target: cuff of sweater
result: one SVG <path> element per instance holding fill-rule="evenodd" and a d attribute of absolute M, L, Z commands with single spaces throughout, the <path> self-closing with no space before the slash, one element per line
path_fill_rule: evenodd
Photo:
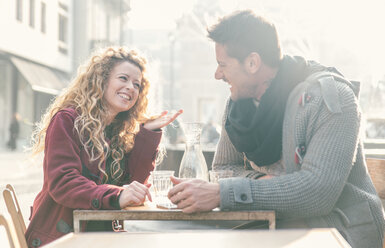
<path fill-rule="evenodd" d="M 115 209 L 120 210 L 120 208 L 121 210 L 119 201 L 120 197 L 120 193 L 121 193 L 120 191 L 118 195 L 116 196 L 118 197 L 112 197 L 110 200 L 110 204 L 113 209 Z"/>
<path fill-rule="evenodd" d="M 221 210 L 228 210 L 235 209 L 237 206 L 249 204 L 253 202 L 250 183 L 250 179 L 240 178 L 232 178 L 228 179 L 222 179 L 219 181 L 220 187 L 220 196 L 221 200 L 220 205 Z"/>
<path fill-rule="evenodd" d="M 142 124 L 141 123 L 139 132 L 144 132 L 148 134 L 153 134 L 158 135 L 162 133 L 162 129 L 159 129 L 151 130 L 144 127 L 144 124 Z"/>
<path fill-rule="evenodd" d="M 101 197 L 100 202 L 102 203 L 99 209 L 111 209 L 115 210 L 116 209 L 120 209 L 119 198 L 119 196 L 124 189 L 123 187 L 112 185 L 105 184 L 99 186 L 104 186 L 108 189 Z"/>
<path fill-rule="evenodd" d="M 233 190 L 232 185 L 231 183 L 232 179 L 221 179 L 219 180 L 220 190 L 220 209 L 223 211 L 227 211 L 231 209 L 233 205 L 232 203 L 234 202 L 233 197 Z"/>

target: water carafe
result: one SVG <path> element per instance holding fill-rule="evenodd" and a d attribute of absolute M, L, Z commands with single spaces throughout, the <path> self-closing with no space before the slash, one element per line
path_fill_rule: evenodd
<path fill-rule="evenodd" d="M 184 154 L 182 158 L 179 170 L 179 178 L 198 178 L 203 180 L 208 181 L 208 171 L 206 162 L 201 148 L 200 141 L 200 137 L 202 129 L 202 123 L 183 123 L 182 126 L 185 136 L 185 141 L 186 145 Z"/>

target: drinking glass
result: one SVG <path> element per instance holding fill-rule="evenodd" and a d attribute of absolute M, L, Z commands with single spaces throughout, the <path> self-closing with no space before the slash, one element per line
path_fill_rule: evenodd
<path fill-rule="evenodd" d="M 176 206 L 175 205 L 171 203 L 167 196 L 169 191 L 173 186 L 173 184 L 170 179 L 170 176 L 174 175 L 174 171 L 170 170 L 161 170 L 157 171 L 152 171 L 151 174 L 152 187 L 154 195 L 153 194 L 153 199 L 157 206 L 163 208 L 173 208 Z"/>
<path fill-rule="evenodd" d="M 233 171 L 231 170 L 210 170 L 209 172 L 210 178 L 210 182 L 218 183 L 219 179 L 224 178 L 229 178 L 233 176 Z"/>

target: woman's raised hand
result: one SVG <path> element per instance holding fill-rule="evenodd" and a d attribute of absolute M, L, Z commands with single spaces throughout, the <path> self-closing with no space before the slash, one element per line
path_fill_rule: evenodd
<path fill-rule="evenodd" d="M 148 123 L 145 123 L 143 127 L 149 130 L 154 130 L 159 129 L 166 126 L 175 120 L 179 115 L 183 113 L 183 110 L 181 109 L 176 112 L 172 112 L 170 113 L 167 111 L 163 111 L 158 118 L 155 119 L 147 122 Z"/>
<path fill-rule="evenodd" d="M 134 181 L 130 184 L 124 186 L 124 190 L 122 191 L 120 195 L 119 202 L 120 208 L 124 208 L 128 206 L 138 206 L 143 204 L 147 196 L 150 201 L 152 201 L 151 195 L 148 188 L 151 186 L 150 184 L 146 185 L 140 183 L 136 181 Z"/>

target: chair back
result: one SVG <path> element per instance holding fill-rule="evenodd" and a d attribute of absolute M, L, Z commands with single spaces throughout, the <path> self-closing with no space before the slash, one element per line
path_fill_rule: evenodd
<path fill-rule="evenodd" d="M 366 158 L 366 162 L 369 174 L 372 180 L 378 194 L 382 201 L 384 201 L 385 199 L 385 159 Z"/>
<path fill-rule="evenodd" d="M 7 184 L 7 188 L 3 190 L 3 197 L 5 201 L 7 208 L 13 222 L 18 242 L 21 248 L 27 248 L 27 243 L 25 237 L 25 232 L 26 228 L 17 199 L 15 192 L 12 186 Z"/>
<path fill-rule="evenodd" d="M 20 224 L 22 228 L 23 233 L 27 232 L 26 231 L 26 227 L 22 213 L 21 209 L 18 202 L 16 195 L 16 193 L 12 185 L 7 183 L 6 188 L 10 190 L 13 196 L 13 198 L 16 208 L 17 214 Z"/>
<path fill-rule="evenodd" d="M 366 161 L 367 166 L 369 174 L 373 182 L 375 188 L 382 202 L 383 206 L 385 206 L 385 159 L 367 158 Z M 385 241 L 384 239 L 383 247 L 384 248 L 385 248 Z M 385 216 L 384 218 L 384 223 L 385 221 Z M 385 235 L 385 230 L 384 232 L 384 237 Z"/>
<path fill-rule="evenodd" d="M 10 248 L 15 248 L 13 237 L 8 220 L 2 215 L 0 215 L 0 225 L 3 225 L 6 231 L 9 243 Z"/>

